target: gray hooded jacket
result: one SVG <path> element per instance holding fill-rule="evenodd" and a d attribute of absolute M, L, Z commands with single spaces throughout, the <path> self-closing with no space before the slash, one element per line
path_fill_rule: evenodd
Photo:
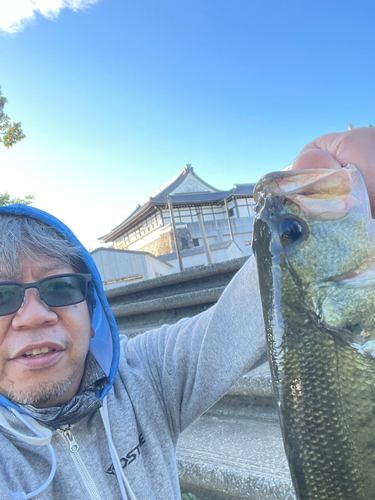
<path fill-rule="evenodd" d="M 100 278 L 90 256 L 82 247 L 82 254 L 93 276 L 97 295 L 97 306 L 94 311 L 93 324 L 95 336 L 91 344 L 80 392 L 64 407 L 43 409 L 15 406 L 4 397 L 0 397 L 0 498 L 18 500 L 31 498 L 47 500 L 99 499 L 106 500 L 180 500 L 180 494 L 176 458 L 176 448 L 179 434 L 228 391 L 238 378 L 252 368 L 266 351 L 264 327 L 254 258 L 250 259 L 229 284 L 217 304 L 200 315 L 182 320 L 174 325 L 150 331 L 129 341 L 125 338 L 119 342 L 117 329 L 101 286 Z M 33 216 L 56 227 L 77 244 L 74 235 L 59 221 L 39 210 L 19 205 L 2 209 Z"/>

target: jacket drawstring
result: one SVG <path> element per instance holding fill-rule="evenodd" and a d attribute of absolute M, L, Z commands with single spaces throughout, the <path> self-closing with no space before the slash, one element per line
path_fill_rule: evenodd
<path fill-rule="evenodd" d="M 10 492 L 12 500 L 28 500 L 39 494 L 49 486 L 55 476 L 56 470 L 56 456 L 51 443 L 52 435 L 52 431 L 40 424 L 30 416 L 19 412 L 15 408 L 8 407 L 9 412 L 10 411 L 33 432 L 37 436 L 30 436 L 22 433 L 14 429 L 9 423 L 4 416 L 0 413 L 0 426 L 11 432 L 15 436 L 28 444 L 40 446 L 47 446 L 50 452 L 52 460 L 51 471 L 46 481 L 36 490 L 27 494 L 23 491 L 17 492 Z M 108 414 L 107 397 L 103 398 L 103 406 L 100 410 L 100 413 L 106 433 L 110 452 L 123 500 L 128 500 L 128 493 L 130 500 L 137 500 L 123 471 L 120 460 L 112 439 Z"/>
<path fill-rule="evenodd" d="M 9 423 L 1 413 L 0 416 L 0 426 L 6 429 L 19 439 L 29 444 L 43 446 L 47 446 L 50 452 L 52 460 L 52 465 L 50 474 L 44 484 L 36 490 L 27 494 L 23 491 L 19 492 L 10 492 L 11 496 L 13 500 L 27 500 L 33 498 L 47 488 L 53 479 L 56 471 L 56 456 L 51 444 L 52 435 L 52 431 L 46 428 L 41 425 L 31 417 L 25 414 L 22 414 L 15 409 L 8 406 L 8 410 L 10 411 L 33 432 L 35 433 L 37 437 L 30 436 L 23 434 L 11 427 Z"/>
<path fill-rule="evenodd" d="M 124 473 L 122 467 L 120 460 L 112 439 L 109 420 L 108 414 L 107 397 L 103 397 L 103 405 L 100 409 L 100 413 L 107 436 L 110 452 L 116 474 L 117 479 L 119 484 L 123 499 L 126 500 L 128 499 L 126 492 L 126 490 L 131 500 L 137 500 Z"/>

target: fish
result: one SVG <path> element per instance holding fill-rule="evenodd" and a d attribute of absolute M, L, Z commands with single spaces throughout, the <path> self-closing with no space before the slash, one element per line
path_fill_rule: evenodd
<path fill-rule="evenodd" d="M 256 204 L 252 248 L 256 259 L 273 388 L 278 409 L 285 449 L 297 500 L 375 500 L 375 222 L 372 218 L 366 187 L 359 171 L 350 163 L 338 169 L 313 169 L 273 172 L 260 179 L 253 192 Z"/>

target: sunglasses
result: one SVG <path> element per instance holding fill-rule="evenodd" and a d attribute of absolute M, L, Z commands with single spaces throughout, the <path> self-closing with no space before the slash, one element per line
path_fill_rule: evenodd
<path fill-rule="evenodd" d="M 0 282 L 0 316 L 10 315 L 18 311 L 24 301 L 25 291 L 30 288 L 36 288 L 42 300 L 50 307 L 61 307 L 75 304 L 86 301 L 88 285 L 92 278 L 91 274 L 83 274 L 76 273 L 72 274 L 64 274 L 47 277 L 33 283 L 7 282 Z"/>

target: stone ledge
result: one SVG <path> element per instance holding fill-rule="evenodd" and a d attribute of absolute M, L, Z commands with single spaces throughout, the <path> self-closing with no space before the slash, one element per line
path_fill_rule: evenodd
<path fill-rule="evenodd" d="M 268 361 L 265 360 L 264 362 L 246 374 L 229 390 L 227 394 L 233 396 L 246 396 L 262 398 L 273 398 L 273 392 L 270 369 L 269 366 Z"/>
<path fill-rule="evenodd" d="M 181 272 L 146 280 L 139 282 L 126 285 L 106 291 L 106 295 L 108 299 L 144 291 L 144 290 L 174 285 L 193 280 L 201 280 L 208 277 L 229 273 L 235 273 L 242 267 L 249 257 L 243 257 L 206 266 L 202 266 L 198 268 L 192 268 Z"/>
<path fill-rule="evenodd" d="M 199 304 L 214 304 L 220 297 L 225 288 L 224 286 L 219 287 L 174 295 L 143 301 L 128 304 L 124 304 L 111 307 L 113 313 L 116 318 L 124 316 L 129 316 L 139 314 L 184 307 L 188 307 Z"/>
<path fill-rule="evenodd" d="M 221 399 L 205 413 L 205 416 L 211 416 L 219 418 L 244 419 L 259 420 L 266 422 L 270 422 L 279 423 L 279 417 L 276 404 L 273 398 L 254 398 L 243 396 L 230 396 L 226 395 Z"/>
<path fill-rule="evenodd" d="M 224 498 L 232 497 L 241 500 L 284 500 L 294 498 L 288 465 L 285 456 L 279 424 L 274 423 L 240 419 L 222 419 L 204 416 L 182 433 L 178 447 L 178 463 L 180 480 L 187 492 L 188 486 L 199 488 L 208 492 L 216 492 Z"/>

